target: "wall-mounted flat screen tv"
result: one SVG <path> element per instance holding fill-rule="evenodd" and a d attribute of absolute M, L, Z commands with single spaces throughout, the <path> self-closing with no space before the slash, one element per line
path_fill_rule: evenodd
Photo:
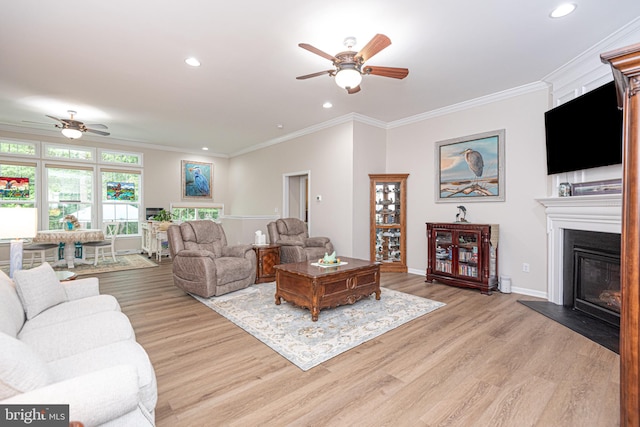
<path fill-rule="evenodd" d="M 610 82 L 550 110 L 545 113 L 545 122 L 547 169 L 548 175 L 622 163 L 622 110 L 618 109 L 617 103 L 616 90 L 614 82 Z"/>

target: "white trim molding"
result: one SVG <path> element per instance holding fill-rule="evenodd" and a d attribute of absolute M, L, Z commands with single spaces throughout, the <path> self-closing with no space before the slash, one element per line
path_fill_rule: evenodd
<path fill-rule="evenodd" d="M 538 202 L 544 205 L 547 218 L 548 250 L 548 300 L 560 306 L 563 302 L 563 282 L 564 230 L 569 229 L 612 233 L 621 234 L 622 194 L 610 194 L 606 195 L 559 197 L 537 199 Z"/>

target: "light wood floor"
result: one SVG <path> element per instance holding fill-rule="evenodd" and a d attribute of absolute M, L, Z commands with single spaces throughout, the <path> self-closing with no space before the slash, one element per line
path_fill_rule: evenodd
<path fill-rule="evenodd" d="M 555 426 L 606 427 L 619 425 L 619 356 L 518 303 L 517 299 L 534 299 L 515 294 L 481 295 L 478 291 L 425 283 L 423 276 L 398 273 L 382 273 L 382 286 L 444 302 L 446 306 L 336 357 L 305 373 L 252 336 L 173 286 L 170 261 L 164 260 L 159 268 L 99 274 L 102 293 L 115 295 L 134 326 L 138 340 L 147 351 L 156 371 L 159 393 L 156 417 L 157 427 L 208 426 Z"/>

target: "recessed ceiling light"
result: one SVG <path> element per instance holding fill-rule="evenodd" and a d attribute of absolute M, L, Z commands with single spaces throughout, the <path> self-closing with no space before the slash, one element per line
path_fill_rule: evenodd
<path fill-rule="evenodd" d="M 577 5 L 572 3 L 564 3 L 555 8 L 550 14 L 550 17 L 554 18 L 558 18 L 563 17 L 571 13 L 576 9 Z"/>
<path fill-rule="evenodd" d="M 278 129 L 282 129 L 285 127 L 281 124 L 277 124 L 276 126 Z"/>
<path fill-rule="evenodd" d="M 202 147 L 203 152 L 204 151 L 208 151 L 210 149 L 207 147 Z"/>
<path fill-rule="evenodd" d="M 328 102 L 323 103 L 323 108 L 327 109 L 332 108 L 332 103 L 327 101 Z"/>
<path fill-rule="evenodd" d="M 192 57 L 185 59 L 185 61 L 188 65 L 195 67 L 199 67 L 201 65 L 200 61 L 197 58 L 193 57 Z"/>

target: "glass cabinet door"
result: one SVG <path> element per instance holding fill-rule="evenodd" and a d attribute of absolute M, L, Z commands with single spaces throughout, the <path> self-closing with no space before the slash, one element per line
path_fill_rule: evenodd
<path fill-rule="evenodd" d="M 435 271 L 452 274 L 453 270 L 453 232 L 442 230 L 435 230 L 435 237 L 436 246 L 435 253 Z"/>
<path fill-rule="evenodd" d="M 474 278 L 478 278 L 479 271 L 478 266 L 478 254 L 480 237 L 478 233 L 470 232 L 458 232 L 458 275 L 465 276 Z"/>
<path fill-rule="evenodd" d="M 377 182 L 375 186 L 375 203 L 376 245 L 376 261 L 387 262 L 401 262 L 401 253 L 400 240 L 401 236 L 400 219 L 400 194 L 401 182 Z"/>

